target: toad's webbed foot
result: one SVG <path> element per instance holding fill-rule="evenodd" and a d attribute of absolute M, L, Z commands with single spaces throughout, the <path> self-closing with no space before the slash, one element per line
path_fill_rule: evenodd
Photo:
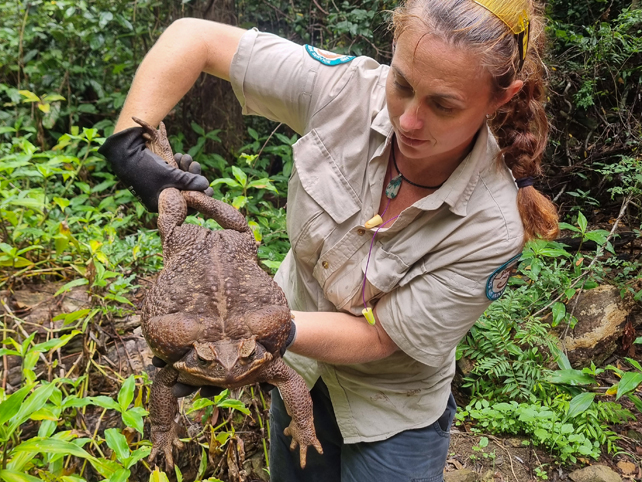
<path fill-rule="evenodd" d="M 151 439 L 153 446 L 152 450 L 149 456 L 150 463 L 156 463 L 156 457 L 161 451 L 165 457 L 165 465 L 166 471 L 171 471 L 174 467 L 173 452 L 172 454 L 173 446 L 180 450 L 185 446 L 179 439 L 178 434 L 178 425 L 173 421 L 168 430 L 164 427 L 152 426 Z"/>
<path fill-rule="evenodd" d="M 298 445 L 299 447 L 300 462 L 301 468 L 305 468 L 306 464 L 308 446 L 313 446 L 319 454 L 323 454 L 322 446 L 316 436 L 314 425 L 312 417 L 308 418 L 310 419 L 296 421 L 292 418 L 290 425 L 284 429 L 284 435 L 293 437 L 290 446 L 290 450 L 295 450 Z"/>

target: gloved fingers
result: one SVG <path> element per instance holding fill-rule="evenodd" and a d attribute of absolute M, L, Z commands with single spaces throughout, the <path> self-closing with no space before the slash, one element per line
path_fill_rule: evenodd
<path fill-rule="evenodd" d="M 192 173 L 193 174 L 200 175 L 201 173 L 201 167 L 199 163 L 194 161 L 194 162 L 191 163 L 188 168 L 188 172 Z"/>
<path fill-rule="evenodd" d="M 200 396 L 203 398 L 210 398 L 215 396 L 221 393 L 224 389 L 219 387 L 213 386 L 203 386 L 200 390 Z"/>
<path fill-rule="evenodd" d="M 188 385 L 178 382 L 172 386 L 172 394 L 177 398 L 185 397 L 193 393 L 201 387 L 199 387 Z"/>
<path fill-rule="evenodd" d="M 178 164 L 181 170 L 186 171 L 190 170 L 189 169 L 190 165 L 193 161 L 192 157 L 188 154 L 183 154 Z"/>
<path fill-rule="evenodd" d="M 163 360 L 158 357 L 154 356 L 152 358 L 152 365 L 158 368 L 162 368 L 166 366 L 168 364 Z"/>
<path fill-rule="evenodd" d="M 209 186 L 209 181 L 203 176 L 190 173 L 179 170 L 175 170 L 178 171 L 174 173 L 174 183 L 173 181 L 172 186 L 182 190 L 205 191 Z"/>
<path fill-rule="evenodd" d="M 209 197 L 212 197 L 214 193 L 214 191 L 212 187 L 208 187 L 204 192 L 205 195 Z"/>

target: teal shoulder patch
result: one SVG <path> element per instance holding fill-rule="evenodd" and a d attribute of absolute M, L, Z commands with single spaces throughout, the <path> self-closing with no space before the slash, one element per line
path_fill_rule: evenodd
<path fill-rule="evenodd" d="M 502 265 L 489 276 L 486 286 L 486 295 L 489 300 L 494 301 L 501 297 L 505 290 L 509 279 L 520 260 L 522 254 L 519 254 Z"/>
<path fill-rule="evenodd" d="M 307 52 L 312 58 L 325 65 L 332 66 L 343 64 L 349 62 L 355 58 L 354 56 L 342 55 L 337 54 L 327 51 L 319 49 L 310 45 L 306 45 L 304 46 Z"/>

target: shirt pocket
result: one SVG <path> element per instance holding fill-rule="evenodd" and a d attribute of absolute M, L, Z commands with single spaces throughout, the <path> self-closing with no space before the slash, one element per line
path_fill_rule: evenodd
<path fill-rule="evenodd" d="M 297 141 L 293 147 L 294 161 L 294 170 L 289 182 L 288 211 L 287 227 L 293 251 L 298 259 L 312 265 L 316 264 L 321 254 L 324 243 L 337 227 L 361 210 L 361 202 L 358 196 L 345 177 L 338 164 L 328 151 L 316 131 L 312 130 Z"/>

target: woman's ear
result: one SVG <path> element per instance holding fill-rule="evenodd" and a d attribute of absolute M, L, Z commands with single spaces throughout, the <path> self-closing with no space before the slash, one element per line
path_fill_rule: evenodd
<path fill-rule="evenodd" d="M 525 83 L 521 80 L 516 80 L 506 89 L 505 89 L 502 95 L 493 105 L 493 111 L 488 114 L 490 115 L 502 106 L 511 100 L 522 88 Z"/>

